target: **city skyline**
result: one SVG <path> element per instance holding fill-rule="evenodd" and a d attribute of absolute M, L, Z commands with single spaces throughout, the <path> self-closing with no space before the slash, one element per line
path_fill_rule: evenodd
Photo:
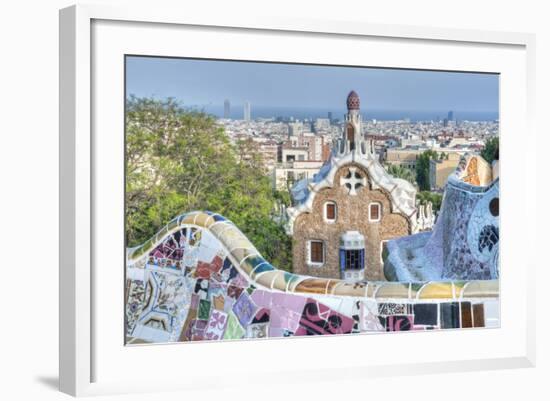
<path fill-rule="evenodd" d="M 457 118 L 467 119 L 477 115 L 482 119 L 498 119 L 499 78 L 497 74 L 388 69 L 378 68 L 249 62 L 128 56 L 126 60 L 126 94 L 140 97 L 175 98 L 185 107 L 197 108 L 221 117 L 226 115 L 225 102 L 230 101 L 232 118 L 243 113 L 243 107 L 247 101 L 252 105 L 252 118 L 301 113 L 301 117 L 320 117 L 332 112 L 337 118 L 342 112 L 342 100 L 352 88 L 361 95 L 363 113 L 372 114 L 384 112 L 391 116 L 412 118 L 407 113 L 423 115 L 428 119 L 444 118 L 451 109 Z"/>

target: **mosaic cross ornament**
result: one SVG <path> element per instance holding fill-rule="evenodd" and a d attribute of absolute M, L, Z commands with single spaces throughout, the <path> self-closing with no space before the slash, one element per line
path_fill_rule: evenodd
<path fill-rule="evenodd" d="M 349 189 L 349 195 L 355 195 L 357 194 L 356 190 L 362 186 L 366 186 L 366 178 L 361 176 L 361 174 L 357 172 L 357 167 L 349 167 L 349 173 L 344 177 L 340 177 L 340 185 L 345 187 Z"/>

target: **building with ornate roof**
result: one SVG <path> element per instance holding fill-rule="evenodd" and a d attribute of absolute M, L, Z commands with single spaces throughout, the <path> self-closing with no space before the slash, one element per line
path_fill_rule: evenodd
<path fill-rule="evenodd" d="M 347 97 L 347 111 L 344 129 L 341 136 L 333 144 L 331 156 L 314 177 L 297 182 L 291 191 L 294 205 L 287 209 L 288 220 L 287 231 L 293 238 L 293 268 L 295 273 L 320 277 L 337 278 L 348 280 L 384 280 L 382 256 L 385 243 L 391 239 L 409 235 L 433 226 L 434 217 L 430 206 L 419 208 L 416 204 L 416 188 L 408 181 L 390 176 L 378 160 L 372 140 L 366 140 L 362 134 L 360 107 L 360 98 L 354 90 Z"/>

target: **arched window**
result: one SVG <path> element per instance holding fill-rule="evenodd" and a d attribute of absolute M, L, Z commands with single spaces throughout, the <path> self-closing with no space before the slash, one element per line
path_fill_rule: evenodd
<path fill-rule="evenodd" d="M 369 204 L 369 211 L 368 209 L 369 215 L 369 221 L 375 222 L 381 220 L 382 209 L 382 205 L 378 202 L 374 202 Z"/>
<path fill-rule="evenodd" d="M 335 222 L 337 218 L 337 207 L 335 202 L 329 201 L 324 204 L 324 220 L 331 223 Z"/>

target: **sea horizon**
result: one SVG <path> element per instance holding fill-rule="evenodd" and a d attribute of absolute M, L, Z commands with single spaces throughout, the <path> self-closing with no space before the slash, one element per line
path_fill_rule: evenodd
<path fill-rule="evenodd" d="M 332 112 L 332 119 L 343 120 L 346 110 L 341 108 L 315 107 L 310 108 L 306 107 L 264 106 L 255 106 L 251 103 L 251 119 L 266 118 L 277 118 L 301 120 L 307 119 L 312 120 L 319 118 L 328 118 L 328 113 Z M 382 110 L 373 109 L 360 112 L 364 120 L 397 121 L 407 119 L 413 122 L 426 121 L 441 121 L 447 117 L 449 110 Z M 499 119 L 499 113 L 488 111 L 469 111 L 453 110 L 453 120 L 468 121 L 494 121 Z M 187 106 L 183 105 L 183 107 L 197 110 L 213 115 L 218 118 L 224 118 L 224 105 Z M 230 108 L 229 119 L 242 120 L 244 116 L 243 104 L 236 104 Z"/>

